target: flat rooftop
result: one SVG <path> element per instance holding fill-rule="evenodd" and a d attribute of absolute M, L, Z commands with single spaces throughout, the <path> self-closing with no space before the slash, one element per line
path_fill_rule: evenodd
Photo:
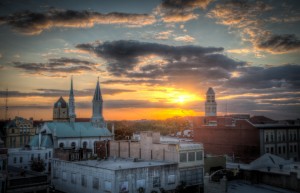
<path fill-rule="evenodd" d="M 133 169 L 138 168 L 151 167 L 160 166 L 175 165 L 178 163 L 174 162 L 160 161 L 156 161 L 150 160 L 152 161 L 138 160 L 134 161 L 134 159 L 124 159 L 116 158 L 118 159 L 109 158 L 111 159 L 103 160 L 89 160 L 72 162 L 70 163 L 75 163 L 75 164 L 93 167 L 104 169 L 113 170 Z"/>

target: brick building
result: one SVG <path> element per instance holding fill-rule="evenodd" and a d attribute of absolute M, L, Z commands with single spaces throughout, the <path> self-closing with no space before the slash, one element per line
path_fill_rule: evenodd
<path fill-rule="evenodd" d="M 259 130 L 247 119 L 236 119 L 232 117 L 227 116 L 225 117 L 200 117 L 198 122 L 198 126 L 194 130 L 194 141 L 203 143 L 206 154 L 221 155 L 225 154 L 232 157 L 236 161 L 240 160 L 243 161 L 248 162 L 257 158 L 260 154 Z"/>

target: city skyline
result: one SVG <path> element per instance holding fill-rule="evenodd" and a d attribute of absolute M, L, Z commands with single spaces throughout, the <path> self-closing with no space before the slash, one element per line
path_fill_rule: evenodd
<path fill-rule="evenodd" d="M 179 1 L 171 0 L 140 1 L 136 0 L 126 1 L 76 1 L 33 1 L 5 0 L 0 3 L 0 101 L 1 107 L 5 106 L 5 95 L 8 88 L 9 117 L 22 116 L 26 118 L 33 117 L 37 119 L 52 119 L 53 105 L 61 95 L 67 102 L 69 94 L 71 75 L 73 79 L 76 111 L 77 118 L 90 118 L 94 88 L 99 76 L 101 90 L 103 97 L 103 109 L 104 119 L 109 120 L 163 119 L 175 116 L 204 116 L 205 93 L 210 86 L 215 90 L 218 107 L 218 115 L 234 113 L 245 113 L 253 115 L 264 115 L 274 119 L 299 119 L 300 109 L 300 67 L 299 63 L 300 43 L 300 3 L 295 1 L 262 1 L 230 0 L 226 1 L 198 0 Z M 2 108 L 0 119 L 4 119 L 4 108 Z"/>

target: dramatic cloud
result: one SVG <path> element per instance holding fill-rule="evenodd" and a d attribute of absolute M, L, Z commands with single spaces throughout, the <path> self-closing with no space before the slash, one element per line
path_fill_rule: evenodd
<path fill-rule="evenodd" d="M 300 75 L 299 77 L 300 69 L 300 65 L 295 65 L 290 64 L 288 65 L 267 68 L 259 67 L 249 67 L 240 69 L 242 74 L 242 75 L 238 77 L 232 78 L 225 84 L 227 87 L 236 88 L 255 88 L 259 89 L 274 88 L 281 88 L 300 89 Z"/>
<path fill-rule="evenodd" d="M 218 3 L 208 14 L 208 17 L 217 19 L 217 23 L 229 26 L 241 32 L 242 40 L 251 42 L 256 50 L 265 51 L 274 54 L 279 54 L 299 50 L 300 46 L 299 45 L 300 40 L 293 34 L 279 35 L 274 35 L 271 31 L 267 29 L 267 22 L 275 22 L 264 18 L 271 14 L 277 15 L 277 13 L 272 6 L 264 2 L 260 1 L 238 0 L 229 0 Z"/>
<path fill-rule="evenodd" d="M 167 23 L 174 22 L 185 22 L 193 19 L 197 19 L 199 15 L 195 13 L 194 12 L 195 9 L 205 9 L 207 6 L 212 0 L 163 0 L 163 1 L 156 9 L 156 14 L 160 15 L 161 16 L 163 21 Z"/>
<path fill-rule="evenodd" d="M 155 17 L 151 15 L 145 14 L 120 13 L 116 12 L 104 14 L 97 12 L 84 10 L 84 11 L 67 10 L 55 9 L 51 9 L 46 12 L 41 13 L 29 11 L 18 12 L 8 16 L 0 17 L 0 25 L 5 24 L 9 25 L 16 31 L 20 33 L 28 35 L 32 35 L 39 34 L 45 30 L 52 28 L 58 27 L 71 28 L 90 28 L 97 24 L 123 24 L 138 27 L 136 26 L 140 26 L 149 25 L 155 23 Z"/>
<path fill-rule="evenodd" d="M 268 37 L 261 38 L 260 42 L 259 40 L 256 46 L 260 49 L 275 53 L 285 53 L 291 51 L 299 50 L 300 48 L 300 40 L 293 34 L 288 34 L 284 35 L 271 35 Z"/>
<path fill-rule="evenodd" d="M 192 46 L 171 46 L 162 44 L 132 41 L 120 40 L 122 41 L 105 42 L 97 45 L 93 44 L 80 44 L 76 46 L 79 49 L 90 52 L 108 61 L 107 69 L 113 76 L 140 79 L 142 82 L 146 80 L 158 80 L 170 84 L 184 80 L 187 84 L 207 80 L 213 80 L 226 79 L 230 78 L 230 72 L 241 66 L 243 66 L 247 63 L 234 60 L 218 52 L 223 52 L 223 48 Z M 149 59 L 144 59 L 151 56 L 153 57 Z M 145 64 L 144 60 L 148 60 Z"/>
<path fill-rule="evenodd" d="M 62 58 L 51 59 L 50 58 L 48 63 L 28 63 L 14 62 L 14 67 L 17 68 L 22 69 L 30 73 L 51 76 L 60 76 L 61 73 L 65 74 L 68 73 L 81 73 L 84 71 L 92 71 L 99 70 L 97 67 L 99 64 L 83 60 L 76 59 L 72 58 L 66 58 L 62 57 Z"/>

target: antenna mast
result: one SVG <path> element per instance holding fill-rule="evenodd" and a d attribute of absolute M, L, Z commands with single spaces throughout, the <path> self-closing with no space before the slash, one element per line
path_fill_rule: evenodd
<path fill-rule="evenodd" d="M 5 96 L 5 122 L 8 118 L 8 89 L 6 89 Z"/>

